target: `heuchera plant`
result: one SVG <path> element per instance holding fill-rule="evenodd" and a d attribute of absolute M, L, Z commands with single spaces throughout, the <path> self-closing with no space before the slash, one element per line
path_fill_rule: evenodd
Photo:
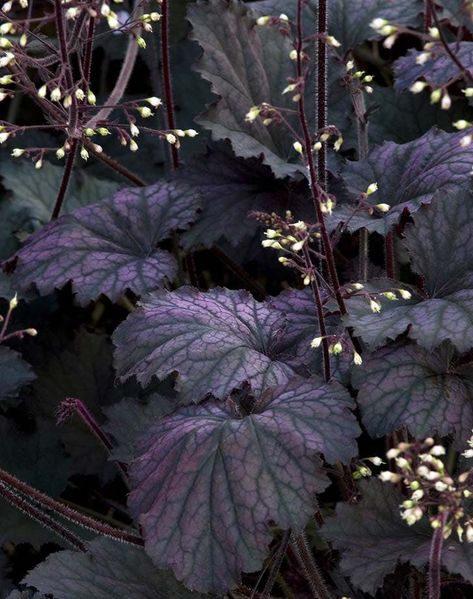
<path fill-rule="evenodd" d="M 0 200 L 0 584 L 1 596 L 67 599 L 282 598 L 471 598 L 473 591 L 473 213 L 473 2 L 466 0 L 129 0 L 10 0 L 0 8 L 1 195 Z"/>

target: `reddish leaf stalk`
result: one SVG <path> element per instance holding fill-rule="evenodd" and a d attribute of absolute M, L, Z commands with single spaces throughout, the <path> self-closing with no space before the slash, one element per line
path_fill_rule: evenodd
<path fill-rule="evenodd" d="M 438 516 L 441 522 L 441 526 L 435 529 L 433 535 L 431 543 L 429 561 L 428 584 L 428 599 L 440 599 L 441 593 L 441 559 L 444 540 L 444 527 L 446 520 L 448 514 L 444 513 Z"/>
<path fill-rule="evenodd" d="M 138 187 L 144 187 L 148 184 L 144 180 L 104 152 L 97 152 L 95 145 L 89 140 L 85 140 L 84 145 L 88 151 L 116 172 Z"/>
<path fill-rule="evenodd" d="M 328 126 L 328 64 L 327 45 L 325 41 L 328 29 L 328 13 L 327 0 L 319 0 L 318 5 L 317 38 L 317 52 L 316 56 L 317 72 L 317 84 L 316 107 L 317 120 L 316 129 L 320 130 Z M 318 166 L 318 172 L 317 172 L 319 183 L 324 190 L 327 191 L 327 142 L 323 142 L 322 147 L 317 154 Z"/>
<path fill-rule="evenodd" d="M 90 530 L 100 535 L 105 536 L 124 542 L 139 546 L 143 546 L 144 542 L 140 536 L 103 523 L 89 516 L 83 515 L 60 502 L 39 491 L 33 487 L 4 470 L 0 468 L 0 487 L 7 486 L 14 489 L 39 505 L 41 509 L 35 508 L 35 513 L 39 511 L 41 515 L 48 516 L 41 510 L 52 511 L 57 515 L 62 517 L 88 530 Z"/>
<path fill-rule="evenodd" d="M 10 504 L 32 519 L 54 532 L 68 544 L 81 551 L 85 551 L 85 546 L 80 538 L 42 511 L 34 506 L 11 490 L 10 488 L 2 483 L 0 483 L 0 495 Z"/>
<path fill-rule="evenodd" d="M 81 400 L 74 398 L 66 398 L 59 406 L 56 414 L 58 424 L 62 424 L 70 418 L 75 413 L 79 416 L 93 434 L 110 454 L 114 448 L 114 445 L 87 407 Z M 123 463 L 116 461 L 116 464 L 126 484 L 128 484 L 128 475 L 126 466 Z"/>
<path fill-rule="evenodd" d="M 291 546 L 295 555 L 305 574 L 310 586 L 314 599 L 333 599 L 327 588 L 318 566 L 307 543 L 304 533 L 293 534 Z"/>
<path fill-rule="evenodd" d="M 261 595 L 263 599 L 269 599 L 271 595 L 271 592 L 275 583 L 284 558 L 288 548 L 291 536 L 291 531 L 290 529 L 284 532 L 283 537 L 277 549 L 273 559 L 268 577 Z"/>
<path fill-rule="evenodd" d="M 174 103 L 170 62 L 169 39 L 169 0 L 162 0 L 161 9 L 161 34 L 160 38 L 162 78 L 163 86 L 167 128 L 171 130 L 176 130 L 176 124 L 174 110 Z M 170 144 L 171 163 L 173 170 L 176 170 L 180 165 L 178 150 L 175 144 Z"/>
<path fill-rule="evenodd" d="M 308 168 L 311 194 L 319 225 L 331 283 L 341 314 L 345 315 L 347 312 L 341 291 L 337 272 L 333 250 L 330 238 L 325 222 L 324 214 L 322 211 L 322 198 L 325 193 L 318 182 L 312 150 L 311 138 L 309 130 L 305 107 L 304 93 L 301 97 L 298 103 L 299 117 L 303 133 L 303 146 Z M 297 57 L 297 76 L 300 81 L 303 77 L 302 56 L 303 41 L 302 12 L 303 0 L 298 0 L 297 13 L 297 41 L 296 45 Z"/>

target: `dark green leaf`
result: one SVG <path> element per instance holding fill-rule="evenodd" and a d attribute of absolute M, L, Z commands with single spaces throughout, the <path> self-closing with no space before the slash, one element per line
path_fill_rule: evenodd
<path fill-rule="evenodd" d="M 22 387 L 32 382 L 36 377 L 29 364 L 22 359 L 21 354 L 5 346 L 0 346 L 0 400 L 8 399 L 17 397 L 19 392 Z"/>
<path fill-rule="evenodd" d="M 142 549 L 103 538 L 89 542 L 87 553 L 72 551 L 62 551 L 51 555 L 28 574 L 22 582 L 44 593 L 53 595 L 55 599 L 119 599 L 127 597 L 134 599 L 198 599 L 200 595 L 184 589 L 170 574 L 157 570 Z"/>

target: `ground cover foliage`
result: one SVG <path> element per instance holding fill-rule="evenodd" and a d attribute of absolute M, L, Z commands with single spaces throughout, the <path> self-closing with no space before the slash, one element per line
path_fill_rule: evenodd
<path fill-rule="evenodd" d="M 0 597 L 69 599 L 150 598 L 459 598 L 471 596 L 473 584 L 473 195 L 473 3 L 466 0 L 169 0 L 110 3 L 95 0 L 5 1 L 0 10 Z"/>

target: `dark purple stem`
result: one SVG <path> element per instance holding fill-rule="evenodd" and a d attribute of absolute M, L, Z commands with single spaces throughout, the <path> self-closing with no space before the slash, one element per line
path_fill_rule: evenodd
<path fill-rule="evenodd" d="M 161 34 L 160 38 L 161 48 L 161 61 L 163 88 L 165 104 L 167 128 L 171 130 L 176 129 L 172 83 L 169 47 L 169 0 L 162 0 L 161 9 Z M 178 150 L 175 144 L 169 144 L 170 148 L 172 169 L 175 170 L 179 167 L 179 157 Z"/>
<path fill-rule="evenodd" d="M 299 117 L 303 132 L 304 151 L 308 164 L 309 175 L 311 194 L 319 225 L 323 246 L 328 268 L 330 280 L 341 314 L 345 315 L 347 312 L 341 291 L 330 237 L 325 222 L 324 214 L 322 210 L 322 198 L 325 192 L 321 188 L 317 179 L 316 171 L 312 151 L 311 138 L 306 115 L 304 94 L 302 94 L 298 103 Z M 303 43 L 302 10 L 303 0 L 298 0 L 297 11 L 297 42 L 296 46 L 297 56 L 297 76 L 300 81 L 303 77 L 302 56 Z"/>
<path fill-rule="evenodd" d="M 44 510 L 49 510 L 66 519 L 88 530 L 90 530 L 100 535 L 105 536 L 124 542 L 139 546 L 143 546 L 144 542 L 142 538 L 136 534 L 130 533 L 103 523 L 89 516 L 85 516 L 43 493 L 4 470 L 0 469 L 0 482 L 14 489 L 31 500 L 36 502 Z"/>
<path fill-rule="evenodd" d="M 323 364 L 324 372 L 324 378 L 327 383 L 331 377 L 331 371 L 329 347 L 329 342 L 327 336 L 327 330 L 325 320 L 325 318 L 319 284 L 316 276 L 313 276 L 311 282 L 311 286 L 313 298 L 315 303 L 320 335 L 322 338 Z M 311 268 L 312 266 L 310 255 L 308 248 L 304 246 L 303 250 L 306 264 L 306 268 Z"/>
<path fill-rule="evenodd" d="M 432 28 L 432 8 L 431 4 L 429 0 L 425 0 L 424 5 L 424 30 L 426 33 L 431 26 Z"/>
<path fill-rule="evenodd" d="M 70 182 L 77 153 L 78 145 L 78 139 L 72 139 L 70 143 L 70 149 L 67 155 L 66 161 L 61 182 L 51 217 L 51 221 L 57 219 L 60 214 L 66 195 Z"/>
<path fill-rule="evenodd" d="M 430 13 L 432 17 L 434 23 L 438 30 L 439 30 L 440 40 L 445 51 L 452 61 L 459 69 L 465 78 L 470 79 L 468 80 L 473 81 L 473 74 L 451 49 L 445 36 L 441 28 L 438 18 L 433 0 L 426 0 L 426 4 L 430 7 Z"/>
<path fill-rule="evenodd" d="M 86 551 L 85 546 L 81 539 L 41 510 L 34 506 L 11 490 L 11 489 L 2 483 L 0 483 L 0 494 L 6 501 L 29 517 L 56 533 L 61 538 L 69 544 L 81 551 Z"/>
<path fill-rule="evenodd" d="M 118 162 L 114 159 L 109 156 L 104 152 L 97 152 L 94 144 L 90 140 L 86 140 L 84 144 L 87 150 L 100 160 L 105 163 L 105 164 L 138 187 L 144 187 L 148 184 L 137 175 Z"/>
<path fill-rule="evenodd" d="M 441 558 L 444 539 L 444 530 L 447 514 L 445 512 L 439 516 L 441 523 L 441 527 L 434 529 L 430 550 L 428 581 L 428 599 L 440 599 L 441 589 Z"/>
<path fill-rule="evenodd" d="M 114 445 L 85 404 L 81 400 L 74 398 L 67 398 L 59 404 L 56 414 L 58 424 L 63 424 L 75 413 L 79 416 L 93 434 L 110 454 L 114 448 Z M 116 460 L 116 464 L 126 484 L 128 484 L 128 474 L 126 465 Z"/>
<path fill-rule="evenodd" d="M 328 19 L 327 0 L 319 0 L 318 6 L 317 39 L 317 91 L 316 100 L 317 122 L 316 129 L 320 130 L 328 126 L 328 91 L 327 76 L 328 62 L 326 38 L 328 25 Z M 324 190 L 327 191 L 327 142 L 323 142 L 322 147 L 317 154 L 318 162 L 318 177 L 319 183 Z"/>
<path fill-rule="evenodd" d="M 262 599 L 268 599 L 271 597 L 271 593 L 288 548 L 291 536 L 291 530 L 289 529 L 283 533 L 283 536 L 278 548 L 272 560 L 270 571 L 261 595 Z"/>
<path fill-rule="evenodd" d="M 395 253 L 394 250 L 394 231 L 392 228 L 387 234 L 385 240 L 385 251 L 386 273 L 388 278 L 395 279 L 396 277 Z"/>

